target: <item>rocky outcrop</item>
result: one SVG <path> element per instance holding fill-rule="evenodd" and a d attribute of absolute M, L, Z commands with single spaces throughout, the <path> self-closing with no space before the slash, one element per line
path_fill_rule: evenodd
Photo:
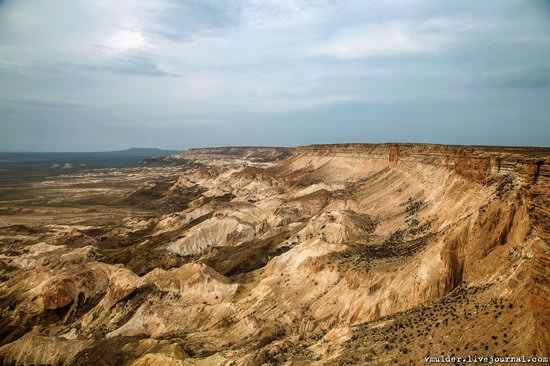
<path fill-rule="evenodd" d="M 512 174 L 525 184 L 534 184 L 538 183 L 547 184 L 550 177 L 550 148 L 512 147 L 483 147 L 457 146 L 422 144 L 344 144 L 342 145 L 310 145 L 291 149 L 293 155 L 307 154 L 305 155 L 356 154 L 378 160 L 387 159 L 388 167 L 395 168 L 401 163 L 412 162 L 444 166 L 462 176 L 477 181 L 482 181 L 492 174 L 497 174 L 501 175 Z"/>
<path fill-rule="evenodd" d="M 290 154 L 290 149 L 281 147 L 214 147 L 210 148 L 192 148 L 177 156 L 188 159 L 210 159 L 210 160 L 218 158 L 244 159 L 257 162 L 268 162 L 280 160 L 287 158 Z"/>

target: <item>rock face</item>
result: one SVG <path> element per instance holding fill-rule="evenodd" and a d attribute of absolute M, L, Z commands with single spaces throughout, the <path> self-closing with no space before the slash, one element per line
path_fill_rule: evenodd
<path fill-rule="evenodd" d="M 477 147 L 407 144 L 350 144 L 346 145 L 316 145 L 292 148 L 223 148 L 195 149 L 166 159 L 182 163 L 168 167 L 143 168 L 130 174 L 149 177 L 142 187 L 128 187 L 98 206 L 87 196 L 76 201 L 67 195 L 26 211 L 11 200 L 1 221 L 0 358 L 5 364 L 246 365 L 279 364 L 424 364 L 424 355 L 522 355 L 550 356 L 550 148 Z M 129 174 L 122 171 L 107 177 L 102 171 L 85 179 L 121 186 Z M 65 192 L 73 186 L 64 181 L 53 181 L 46 192 Z M 58 215 L 56 224 L 44 224 L 39 215 Z M 74 190 L 84 186 L 75 176 Z M 140 209 L 131 209 L 139 197 Z M 93 197 L 109 194 L 107 189 Z"/>
<path fill-rule="evenodd" d="M 527 147 L 473 147 L 421 144 L 346 144 L 344 145 L 312 145 L 291 149 L 295 155 L 336 154 L 365 154 L 371 159 L 388 160 L 388 166 L 392 168 L 407 164 L 407 162 L 428 164 L 444 166 L 469 180 L 482 181 L 493 174 L 500 175 L 512 174 L 525 184 L 537 184 L 539 179 L 547 180 L 541 184 L 548 184 L 548 163 L 549 153 L 547 148 Z"/>
<path fill-rule="evenodd" d="M 177 156 L 179 158 L 186 158 L 195 160 L 199 160 L 203 159 L 210 160 L 214 158 L 229 159 L 244 159 L 255 162 L 266 162 L 284 159 L 290 156 L 290 149 L 281 147 L 216 147 L 212 148 L 193 148 Z"/>

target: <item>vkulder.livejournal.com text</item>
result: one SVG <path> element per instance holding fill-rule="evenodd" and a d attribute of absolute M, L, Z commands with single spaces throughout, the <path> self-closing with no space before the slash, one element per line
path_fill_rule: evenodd
<path fill-rule="evenodd" d="M 450 363 L 454 364 L 459 363 L 486 364 L 502 364 L 525 363 L 531 363 L 535 364 L 540 363 L 545 364 L 549 363 L 549 357 L 540 357 L 532 356 L 534 357 L 518 356 L 514 357 L 506 356 L 481 356 L 469 355 L 464 357 L 448 356 L 425 356 L 423 360 L 427 363 Z"/>

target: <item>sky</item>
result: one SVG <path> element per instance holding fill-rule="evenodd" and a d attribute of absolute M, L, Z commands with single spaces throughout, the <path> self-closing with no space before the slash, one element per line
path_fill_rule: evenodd
<path fill-rule="evenodd" d="M 0 0 L 0 151 L 101 151 L 140 147 L 154 147 L 179 150 L 204 146 L 254 145 L 291 146 L 319 143 L 368 142 L 414 142 L 452 144 L 550 146 L 550 1 L 546 0 L 226 0 Z"/>

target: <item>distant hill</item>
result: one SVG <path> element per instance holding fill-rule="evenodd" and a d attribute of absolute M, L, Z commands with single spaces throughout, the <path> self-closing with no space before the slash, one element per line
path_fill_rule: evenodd
<path fill-rule="evenodd" d="M 170 155 L 175 154 L 180 151 L 174 150 L 166 150 L 155 148 L 131 148 L 123 150 L 105 152 L 89 153 L 85 154 L 102 154 L 123 156 L 132 157 L 148 157 Z"/>

